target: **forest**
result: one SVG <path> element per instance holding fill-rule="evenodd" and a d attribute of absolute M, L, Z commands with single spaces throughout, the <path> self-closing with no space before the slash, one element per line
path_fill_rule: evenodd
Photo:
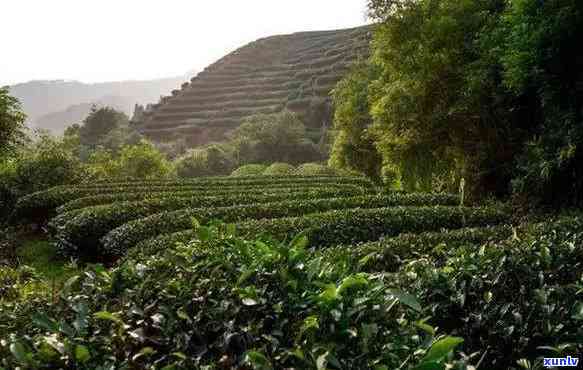
<path fill-rule="evenodd" d="M 576 0 L 367 0 L 367 13 L 371 26 L 370 54 L 355 61 L 329 94 L 331 123 L 315 136 L 306 116 L 290 110 L 246 116 L 224 139 L 193 147 L 187 137 L 164 141 L 147 136 L 133 119 L 111 107 L 94 106 L 82 122 L 67 126 L 62 135 L 27 128 L 23 107 L 7 88 L 0 88 L 0 370 L 17 369 L 380 369 L 544 369 L 551 357 L 576 367 L 583 350 L 583 48 L 583 2 Z"/>

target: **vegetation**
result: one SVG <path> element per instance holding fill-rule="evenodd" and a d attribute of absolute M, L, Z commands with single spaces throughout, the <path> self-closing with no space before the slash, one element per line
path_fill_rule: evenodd
<path fill-rule="evenodd" d="M 0 90 L 0 155 L 4 154 L 15 147 L 13 146 L 23 139 L 24 135 L 24 123 L 26 119 L 26 115 L 22 112 L 19 101 L 8 94 L 8 88 L 2 87 Z"/>
<path fill-rule="evenodd" d="M 263 171 L 263 175 L 268 176 L 289 176 L 294 174 L 295 172 L 295 167 L 292 165 L 285 163 L 277 162 L 270 165 Z"/>
<path fill-rule="evenodd" d="M 583 352 L 583 240 L 581 152 L 582 129 L 581 52 L 577 46 L 583 31 L 583 9 L 580 1 L 369 0 L 369 15 L 376 21 L 371 59 L 359 61 L 333 92 L 335 129 L 328 165 L 324 165 L 325 126 L 304 125 L 301 119 L 324 123 L 330 107 L 326 98 L 313 99 L 341 77 L 339 71 L 331 76 L 329 68 L 345 61 L 345 52 L 329 47 L 340 34 L 358 37 L 356 31 L 304 34 L 311 51 L 327 50 L 317 61 L 300 50 L 289 65 L 310 66 L 282 71 L 275 65 L 260 81 L 298 91 L 248 91 L 247 79 L 239 79 L 242 90 L 228 93 L 235 103 L 216 104 L 207 96 L 197 96 L 186 83 L 172 95 L 211 105 L 214 118 L 246 117 L 246 123 L 230 129 L 230 140 L 183 151 L 185 144 L 155 144 L 139 137 L 124 115 L 109 108 L 94 109 L 81 125 L 73 125 L 58 139 L 39 132 L 21 141 L 23 116 L 16 101 L 0 91 L 0 369 L 288 369 L 541 369 L 543 357 L 575 356 Z M 150 135 L 161 118 L 170 128 L 193 113 L 185 104 L 178 113 L 165 97 L 148 116 Z M 195 85 L 206 92 L 231 87 L 233 76 L 215 76 L 212 81 L 202 77 Z M 254 58 L 244 47 L 231 59 Z M 274 104 L 288 98 L 287 108 L 304 112 L 299 115 Z M 285 86 L 290 77 L 311 82 Z M 200 121 L 196 134 L 209 139 Z M 243 66 L 223 63 L 221 71 Z"/>
<path fill-rule="evenodd" d="M 380 158 L 398 184 L 406 189 L 456 189 L 461 178 L 466 179 L 471 196 L 480 197 L 490 194 L 502 196 L 512 193 L 519 199 L 556 205 L 579 204 L 580 196 L 579 133 L 582 105 L 578 61 L 582 58 L 578 42 L 582 32 L 583 9 L 580 2 L 556 0 L 542 2 L 535 0 L 481 2 L 477 1 L 424 0 L 420 1 L 369 1 L 369 13 L 378 22 L 370 62 L 359 66 L 337 87 L 335 121 L 338 132 L 330 164 L 343 168 L 355 169 L 376 177 L 381 175 Z"/>
<path fill-rule="evenodd" d="M 256 176 L 263 174 L 267 168 L 267 166 L 266 165 L 256 164 L 249 164 L 240 167 L 235 170 L 231 173 L 231 176 L 235 177 Z"/>

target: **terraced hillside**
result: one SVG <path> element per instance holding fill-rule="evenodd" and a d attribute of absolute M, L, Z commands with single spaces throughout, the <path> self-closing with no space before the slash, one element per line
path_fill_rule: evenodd
<path fill-rule="evenodd" d="M 275 113 L 287 109 L 299 114 L 312 133 L 311 137 L 317 137 L 324 126 L 328 124 L 331 112 L 329 95 L 334 86 L 344 75 L 355 60 L 369 55 L 370 27 L 332 31 L 308 32 L 269 37 L 255 41 L 229 54 L 207 68 L 180 88 L 172 92 L 172 96 L 164 97 L 156 104 L 150 106 L 144 111 L 136 112 L 134 119 L 137 128 L 146 136 L 157 141 L 171 140 L 183 136 L 192 146 L 223 139 L 226 133 L 239 125 L 244 118 L 257 113 Z"/>

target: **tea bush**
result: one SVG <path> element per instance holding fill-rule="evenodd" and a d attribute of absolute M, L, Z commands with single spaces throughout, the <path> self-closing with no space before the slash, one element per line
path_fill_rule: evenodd
<path fill-rule="evenodd" d="M 326 191 L 339 190 L 347 190 L 347 194 L 352 191 L 356 194 L 362 194 L 364 190 L 354 185 L 334 184 L 297 184 L 281 184 L 270 185 L 267 189 L 264 186 L 258 185 L 231 187 L 221 187 L 217 189 L 210 189 L 206 188 L 199 190 L 188 189 L 153 191 L 148 191 L 132 193 L 100 194 L 79 198 L 66 203 L 56 209 L 58 213 L 66 212 L 71 210 L 99 205 L 111 204 L 120 202 L 142 200 L 154 198 L 173 197 L 204 196 L 217 196 L 238 194 L 242 192 L 251 192 L 272 193 L 280 191 L 298 192 L 302 191 L 317 190 L 325 189 Z"/>
<path fill-rule="evenodd" d="M 294 174 L 296 169 L 293 165 L 285 163 L 273 163 L 264 170 L 263 175 L 268 176 L 289 176 Z"/>
<path fill-rule="evenodd" d="M 453 205 L 459 202 L 458 197 L 453 195 L 425 194 L 396 194 L 384 196 L 370 196 L 324 199 L 302 200 L 288 200 L 280 202 L 234 206 L 221 208 L 191 209 L 186 209 L 158 214 L 130 222 L 108 233 L 102 240 L 103 247 L 111 254 L 122 255 L 131 247 L 144 240 L 163 234 L 171 233 L 189 228 L 192 224 L 192 218 L 204 223 L 214 219 L 219 219 L 226 222 L 243 221 L 247 219 L 273 218 L 295 216 L 326 211 L 336 209 L 363 208 L 374 208 L 401 205 Z"/>
<path fill-rule="evenodd" d="M 258 176 L 262 175 L 263 173 L 267 168 L 267 166 L 262 164 L 248 164 L 238 168 L 231 173 L 231 176 L 235 177 Z"/>
<path fill-rule="evenodd" d="M 60 295 L 51 304 L 39 298 L 16 306 L 0 306 L 0 319 L 8 339 L 0 343 L 0 366 L 8 368 L 158 368 L 173 369 L 249 367 L 264 369 L 277 368 L 372 368 L 379 369 L 408 368 L 444 368 L 447 364 L 461 368 L 467 360 L 453 353 L 464 339 L 443 336 L 427 323 L 426 312 L 416 299 L 382 277 L 368 274 L 347 274 L 332 264 L 313 258 L 306 249 L 307 240 L 300 236 L 288 244 L 243 239 L 233 236 L 231 228 L 222 226 L 200 227 L 196 240 L 184 246 L 166 250 L 158 256 L 127 261 L 111 272 L 98 268 L 69 280 Z"/>
<path fill-rule="evenodd" d="M 107 205 L 84 208 L 79 212 L 66 213 L 52 221 L 51 229 L 57 230 L 57 242 L 60 248 L 69 252 L 77 251 L 82 254 L 95 254 L 99 246 L 99 239 L 112 230 L 130 221 L 146 217 L 164 211 L 172 211 L 187 208 L 207 208 L 259 203 L 285 200 L 298 202 L 304 199 L 321 198 L 327 198 L 347 194 L 342 190 L 327 190 L 310 192 L 308 188 L 294 193 L 291 189 L 280 189 L 280 191 L 269 193 L 250 194 L 246 195 L 238 192 L 228 195 L 211 197 L 205 196 L 199 197 L 195 196 L 189 197 L 169 197 L 132 202 L 123 202 Z"/>
<path fill-rule="evenodd" d="M 315 163 L 306 163 L 298 166 L 295 172 L 296 175 L 305 176 L 333 176 L 337 174 L 333 168 L 323 165 Z"/>
<path fill-rule="evenodd" d="M 405 232 L 438 230 L 442 228 L 450 229 L 488 224 L 496 224 L 503 223 L 509 220 L 508 213 L 499 207 L 479 208 L 466 208 L 439 206 L 433 207 L 393 207 L 387 208 L 338 210 L 321 213 L 310 214 L 300 217 L 292 217 L 273 219 L 249 220 L 237 224 L 237 229 L 242 235 L 251 236 L 266 234 L 279 239 L 289 238 L 298 233 L 302 232 L 307 236 L 312 247 L 330 246 L 375 240 L 387 236 L 394 236 Z M 164 235 L 139 243 L 136 253 L 150 254 L 162 248 L 191 240 L 196 232 L 192 230 L 185 230 L 180 232 Z"/>
<path fill-rule="evenodd" d="M 255 178 L 250 180 L 239 182 L 234 182 L 221 178 L 211 181 L 201 183 L 181 182 L 172 182 L 164 184 L 151 184 L 139 182 L 137 186 L 133 186 L 122 183 L 102 184 L 95 186 L 78 186 L 74 187 L 60 186 L 28 195 L 19 199 L 12 216 L 13 220 L 22 221 L 29 220 L 39 222 L 45 221 L 53 214 L 56 208 L 70 201 L 80 198 L 94 195 L 128 193 L 133 194 L 157 191 L 195 190 L 215 189 L 220 186 L 230 186 L 234 188 L 243 185 L 255 185 L 259 188 L 279 184 L 287 184 L 291 186 L 305 184 L 313 185 L 317 184 L 348 185 L 360 186 L 372 189 L 372 184 L 364 178 L 336 177 L 327 177 L 315 179 L 298 177 L 298 178 L 277 179 L 265 178 L 259 179 Z"/>

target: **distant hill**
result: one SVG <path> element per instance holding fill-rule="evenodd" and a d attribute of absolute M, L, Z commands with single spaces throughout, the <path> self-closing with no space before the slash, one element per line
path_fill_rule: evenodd
<path fill-rule="evenodd" d="M 356 60 L 367 58 L 370 52 L 370 41 L 372 37 L 372 27 L 367 26 L 352 29 L 325 31 L 305 32 L 267 37 L 248 44 L 229 54 L 207 68 L 188 83 L 177 84 L 171 95 L 148 107 L 133 120 L 137 128 L 145 135 L 156 141 L 171 141 L 182 137 L 192 146 L 203 145 L 212 141 L 221 141 L 247 117 L 260 113 L 275 113 L 286 109 L 298 113 L 308 128 L 308 135 L 315 140 L 324 135 L 332 117 L 330 93 L 339 80 L 343 78 Z"/>
<path fill-rule="evenodd" d="M 65 127 L 73 123 L 77 123 L 84 118 L 92 104 L 103 105 L 111 105 L 129 114 L 133 112 L 134 103 L 145 104 L 156 101 L 163 95 L 167 94 L 174 88 L 193 76 L 194 72 L 180 76 L 162 79 L 138 81 L 125 81 L 88 84 L 76 81 L 59 80 L 47 81 L 32 81 L 10 86 L 10 93 L 19 99 L 28 117 L 29 126 L 48 129 L 56 133 L 62 132 Z"/>
<path fill-rule="evenodd" d="M 117 96 L 108 96 L 89 103 L 83 103 L 72 105 L 64 110 L 56 112 L 48 113 L 39 117 L 33 122 L 31 122 L 31 128 L 42 128 L 50 131 L 55 134 L 62 134 L 66 127 L 76 123 L 81 123 L 89 113 L 93 105 L 100 107 L 107 106 L 126 113 L 131 117 L 132 110 L 135 103 L 133 99 Z"/>

